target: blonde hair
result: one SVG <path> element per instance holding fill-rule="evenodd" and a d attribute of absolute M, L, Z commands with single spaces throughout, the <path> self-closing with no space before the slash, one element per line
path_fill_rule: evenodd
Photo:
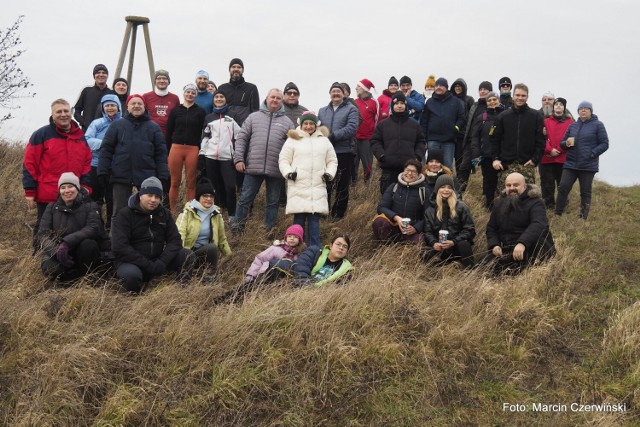
<path fill-rule="evenodd" d="M 450 214 L 450 218 L 454 218 L 457 216 L 455 208 L 457 203 L 457 196 L 454 190 L 452 193 L 447 199 L 447 202 Z M 436 196 L 436 204 L 437 208 L 436 211 L 436 215 L 439 221 L 442 221 L 443 213 L 443 199 L 440 193 L 440 189 L 438 189 L 438 193 Z"/>

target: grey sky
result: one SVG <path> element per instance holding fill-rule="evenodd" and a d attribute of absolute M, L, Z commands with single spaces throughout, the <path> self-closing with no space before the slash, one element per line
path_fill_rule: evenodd
<path fill-rule="evenodd" d="M 112 0 L 104 3 L 72 0 L 53 2 L 4 2 L 0 26 L 6 28 L 20 15 L 25 15 L 20 34 L 26 51 L 18 64 L 32 80 L 37 97 L 17 101 L 22 108 L 12 112 L 17 117 L 0 128 L 0 137 L 26 141 L 32 132 L 48 122 L 50 101 L 62 97 L 74 104 L 82 88 L 92 84 L 92 66 L 104 62 L 110 70 L 109 85 L 114 76 L 128 14 L 150 17 L 150 32 L 156 68 L 165 68 L 171 73 L 171 91 L 182 97 L 182 87 L 195 79 L 196 70 L 206 69 L 217 85 L 228 80 L 228 60 L 237 56 L 245 62 L 245 79 L 258 85 L 262 98 L 270 87 L 282 88 L 291 80 L 301 88 L 301 104 L 315 111 L 329 102 L 328 89 L 333 81 L 346 81 L 354 88 L 356 81 L 366 77 L 372 81 L 380 95 L 391 75 L 412 77 L 414 89 L 422 92 L 428 74 L 448 78 L 450 85 L 458 76 L 465 79 L 475 99 L 479 82 L 489 79 L 496 90 L 499 77 L 510 76 L 513 82 L 525 82 L 530 88 L 529 105 L 539 109 L 542 94 L 548 90 L 568 100 L 568 108 L 575 114 L 578 103 L 585 98 L 594 104 L 594 113 L 606 124 L 611 148 L 601 157 L 599 179 L 618 185 L 640 184 L 640 146 L 637 142 L 636 103 L 640 97 L 637 78 L 640 74 L 640 27 L 636 22 L 640 12 L 640 4 L 631 0 L 538 1 L 425 1 L 383 2 L 330 0 L 308 3 L 296 1 L 232 1 L 222 2 L 150 0 Z M 143 38 L 139 31 L 132 93 L 151 90 Z"/>

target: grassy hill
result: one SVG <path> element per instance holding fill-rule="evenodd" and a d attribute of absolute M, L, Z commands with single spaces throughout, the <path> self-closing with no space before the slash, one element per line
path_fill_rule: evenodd
<path fill-rule="evenodd" d="M 88 277 L 73 288 L 58 288 L 45 281 L 29 248 L 34 213 L 26 213 L 20 182 L 23 147 L 0 144 L 1 217 L 0 254 L 0 424 L 10 426 L 157 426 L 576 426 L 640 426 L 640 244 L 640 187 L 618 188 L 596 182 L 590 220 L 577 220 L 578 193 L 574 191 L 568 215 L 551 220 L 559 254 L 550 263 L 532 268 L 518 277 L 495 280 L 478 270 L 466 272 L 453 265 L 440 269 L 419 262 L 415 246 L 377 246 L 371 239 L 370 223 L 377 203 L 377 187 L 357 186 L 348 217 L 338 225 L 352 234 L 350 257 L 358 269 L 348 286 L 293 290 L 285 284 L 249 294 L 242 304 L 215 304 L 216 297 L 237 285 L 254 255 L 269 243 L 261 230 L 264 201 L 258 201 L 246 235 L 233 244 L 234 255 L 223 261 L 217 282 L 208 286 L 197 280 L 183 288 L 166 279 L 156 282 L 138 298 L 123 294 L 109 277 Z M 479 236 L 475 249 L 479 258 L 485 246 L 484 231 L 488 216 L 480 207 L 480 176 L 472 176 L 471 189 L 465 198 L 474 211 Z M 625 412 L 573 412 L 571 404 L 625 404 Z M 554 412 L 533 411 L 540 404 L 567 405 Z M 336 226 L 327 222 L 321 228 L 326 241 Z M 283 232 L 291 219 L 286 218 L 277 224 Z"/>

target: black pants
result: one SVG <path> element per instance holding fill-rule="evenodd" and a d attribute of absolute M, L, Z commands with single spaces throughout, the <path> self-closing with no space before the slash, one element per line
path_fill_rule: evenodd
<path fill-rule="evenodd" d="M 337 153 L 338 165 L 337 172 L 333 181 L 327 183 L 327 188 L 329 204 L 331 207 L 331 216 L 336 219 L 340 219 L 344 217 L 348 208 L 349 196 L 349 188 L 351 180 L 351 173 L 353 168 L 354 162 L 352 153 Z M 335 189 L 335 197 L 333 205 L 331 205 L 331 197 Z"/>
<path fill-rule="evenodd" d="M 471 242 L 463 240 L 456 243 L 453 248 L 443 251 L 437 251 L 431 247 L 427 248 L 426 252 L 424 256 L 424 260 L 427 261 L 439 255 L 442 262 L 450 262 L 457 261 L 461 263 L 464 267 L 469 268 L 473 267 L 475 263 L 473 253 Z"/>
<path fill-rule="evenodd" d="M 107 188 L 104 188 L 99 182 L 97 178 L 97 167 L 93 166 L 92 165 L 90 173 L 90 185 L 92 189 L 92 199 L 97 203 L 100 208 L 99 212 L 104 224 L 108 227 L 110 226 L 110 220 L 113 215 L 113 189 L 112 184 L 108 184 Z M 102 205 L 106 205 L 106 222 L 103 216 L 102 209 Z"/>
<path fill-rule="evenodd" d="M 50 279 L 62 282 L 68 282 L 76 280 L 82 277 L 88 272 L 91 267 L 96 265 L 100 256 L 100 250 L 98 242 L 92 239 L 84 239 L 77 247 L 70 249 L 70 254 L 75 262 L 73 266 L 69 268 L 65 267 L 59 262 L 55 256 L 44 260 L 41 264 L 43 275 Z"/>
<path fill-rule="evenodd" d="M 380 179 L 380 190 L 381 196 L 385 192 L 390 185 L 396 183 L 398 179 L 398 175 L 403 172 L 403 168 L 401 169 L 383 169 Z"/>
<path fill-rule="evenodd" d="M 195 258 L 195 262 L 194 267 L 198 268 L 204 265 L 208 266 L 214 271 L 216 270 L 219 257 L 219 251 L 218 247 L 211 243 L 193 250 Z"/>
<path fill-rule="evenodd" d="M 541 185 L 542 197 L 545 202 L 547 209 L 553 209 L 555 206 L 555 195 L 556 187 L 559 187 L 564 164 L 560 163 L 539 164 L 539 170 Z"/>
<path fill-rule="evenodd" d="M 471 162 L 472 158 L 470 141 L 465 146 L 464 141 L 464 134 L 459 134 L 456 139 L 454 156 L 455 160 L 455 165 L 456 179 L 462 192 L 465 190 L 471 173 Z"/>
<path fill-rule="evenodd" d="M 229 216 L 235 216 L 237 200 L 236 195 L 236 178 L 237 172 L 232 160 L 222 161 L 207 158 L 205 161 L 206 167 L 206 176 L 210 179 L 214 186 L 216 204 L 227 209 Z"/>
<path fill-rule="evenodd" d="M 560 215 L 564 213 L 568 202 L 568 196 L 576 180 L 578 180 L 580 187 L 581 207 L 580 218 L 587 219 L 590 208 L 592 192 L 592 183 L 596 172 L 592 171 L 584 171 L 572 169 L 563 169 L 562 175 L 558 190 L 557 202 L 555 212 L 556 215 Z"/>
<path fill-rule="evenodd" d="M 485 205 L 488 209 L 492 209 L 494 200 L 496 196 L 497 185 L 498 181 L 498 172 L 493 168 L 491 158 L 486 158 L 482 160 L 481 167 L 483 178 L 483 193 L 485 197 Z"/>
<path fill-rule="evenodd" d="M 135 264 L 118 262 L 116 265 L 116 276 L 121 279 L 121 283 L 126 291 L 138 293 L 142 290 L 144 283 L 152 279 L 154 275 L 142 269 Z M 178 253 L 167 265 L 167 271 L 179 272 L 178 278 L 182 283 L 190 280 L 195 258 L 190 250 L 182 248 Z"/>

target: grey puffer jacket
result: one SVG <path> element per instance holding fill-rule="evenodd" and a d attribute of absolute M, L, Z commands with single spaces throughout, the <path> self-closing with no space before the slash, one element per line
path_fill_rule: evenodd
<path fill-rule="evenodd" d="M 233 158 L 234 164 L 245 162 L 245 173 L 251 175 L 264 175 L 276 178 L 282 178 L 279 168 L 279 155 L 283 145 L 287 138 L 287 134 L 290 129 L 294 129 L 294 125 L 285 114 L 283 107 L 273 113 L 269 111 L 264 101 L 259 111 L 252 113 L 245 121 L 236 139 L 235 153 Z"/>
<path fill-rule="evenodd" d="M 318 117 L 321 123 L 329 129 L 330 133 L 329 139 L 332 141 L 336 154 L 352 153 L 353 147 L 355 143 L 355 137 L 360 121 L 359 110 L 346 98 L 335 111 L 331 103 L 327 106 L 323 107 L 319 110 Z"/>

